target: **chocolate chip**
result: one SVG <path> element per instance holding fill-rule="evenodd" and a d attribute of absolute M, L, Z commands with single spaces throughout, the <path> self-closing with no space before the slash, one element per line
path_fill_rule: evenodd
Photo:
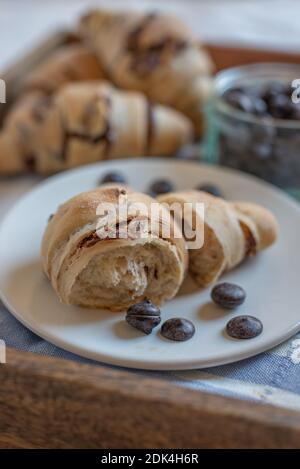
<path fill-rule="evenodd" d="M 185 341 L 191 339 L 195 333 L 195 328 L 192 322 L 188 320 L 181 318 L 171 318 L 164 323 L 161 328 L 161 332 L 162 336 L 170 340 L 177 341 Z"/>
<path fill-rule="evenodd" d="M 202 184 L 198 186 L 197 186 L 196 190 L 203 191 L 208 193 L 216 197 L 223 197 L 221 190 L 216 186 L 212 184 L 206 183 L 208 184 Z"/>
<path fill-rule="evenodd" d="M 127 323 L 133 327 L 148 335 L 152 332 L 153 328 L 155 328 L 161 321 L 160 313 L 160 309 L 151 302 L 151 301 L 147 299 L 143 301 L 133 305 L 127 310 L 126 319 Z"/>
<path fill-rule="evenodd" d="M 287 96 L 282 94 L 280 94 L 273 96 L 273 97 L 270 101 L 269 105 L 269 109 L 271 116 L 276 118 L 283 119 L 288 119 L 292 117 L 293 109 L 293 104 L 290 97 Z"/>
<path fill-rule="evenodd" d="M 233 89 L 228 91 L 224 94 L 224 97 L 227 103 L 231 106 L 239 110 L 246 112 L 252 113 L 254 110 L 253 102 L 252 98 L 245 93 L 245 92 L 246 91 Z"/>
<path fill-rule="evenodd" d="M 170 192 L 171 192 L 174 190 L 174 186 L 173 185 L 170 181 L 164 180 L 158 180 L 154 182 L 153 182 L 150 187 L 149 190 L 150 195 L 151 195 L 154 197 L 158 195 L 163 194 Z"/>
<path fill-rule="evenodd" d="M 231 309 L 236 307 L 240 305 L 244 302 L 246 297 L 246 293 L 244 289 L 236 284 L 228 283 L 224 282 L 217 285 L 212 289 L 211 296 L 212 300 L 217 304 L 222 307 L 227 309 Z"/>
<path fill-rule="evenodd" d="M 287 119 L 291 118 L 293 110 L 293 104 L 291 98 L 291 87 L 283 83 L 277 82 L 262 86 L 250 86 L 247 88 L 234 88 L 225 92 L 223 96 L 226 102 L 237 109 L 260 116 L 269 116 L 282 119 Z"/>
<path fill-rule="evenodd" d="M 253 101 L 253 113 L 259 116 L 263 116 L 266 115 L 268 110 L 266 102 L 263 99 L 259 98 L 255 98 Z"/>
<path fill-rule="evenodd" d="M 299 131 L 296 125 L 275 125 L 274 119 L 295 120 L 300 120 L 300 105 L 292 102 L 292 89 L 290 84 L 278 81 L 271 81 L 265 84 L 260 83 L 232 89 L 225 92 L 223 96 L 224 100 L 237 109 L 241 109 L 257 117 L 255 121 L 242 120 L 235 114 L 226 115 L 226 119 L 219 129 L 219 146 L 217 150 L 220 156 L 219 160 L 220 164 L 245 171 L 267 180 L 285 189 L 297 188 L 300 183 L 299 146 Z"/>
<path fill-rule="evenodd" d="M 99 182 L 100 184 L 109 183 L 117 183 L 124 184 L 126 183 L 126 179 L 125 178 L 121 173 L 117 172 L 109 172 L 111 173 L 107 173 L 104 177 L 101 178 Z"/>
<path fill-rule="evenodd" d="M 263 329 L 263 325 L 259 319 L 248 315 L 238 316 L 232 319 L 227 323 L 226 327 L 226 331 L 229 336 L 238 339 L 250 339 L 256 337 L 262 333 Z"/>
<path fill-rule="evenodd" d="M 275 97 L 273 96 L 282 95 L 291 95 L 291 87 L 288 85 L 284 83 L 277 81 L 279 82 L 272 82 L 268 83 L 261 88 L 260 93 L 261 97 L 265 102 L 269 104 L 269 102 Z"/>

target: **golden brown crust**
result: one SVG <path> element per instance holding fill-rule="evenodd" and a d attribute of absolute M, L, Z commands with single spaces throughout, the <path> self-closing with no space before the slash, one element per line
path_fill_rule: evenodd
<path fill-rule="evenodd" d="M 257 240 L 256 250 L 260 250 L 265 249 L 275 243 L 278 236 L 279 227 L 277 221 L 272 213 L 263 207 L 257 204 L 246 202 L 234 202 L 232 205 L 237 213 L 238 217 L 247 224 L 252 234 Z"/>
<path fill-rule="evenodd" d="M 200 286 L 207 286 L 216 281 L 224 271 L 231 269 L 244 260 L 247 256 L 252 255 L 270 246 L 276 241 L 278 234 L 278 225 L 274 216 L 266 209 L 256 204 L 241 202 L 229 202 L 200 191 L 189 191 L 166 194 L 158 197 L 158 201 L 170 204 L 176 201 L 182 203 L 204 203 L 204 245 L 199 249 L 190 251 L 190 258 L 189 271 Z"/>
<path fill-rule="evenodd" d="M 201 133 L 203 124 L 202 107 L 210 93 L 211 77 L 213 66 L 208 54 L 199 46 L 199 42 L 181 20 L 171 15 L 155 14 L 144 14 L 133 12 L 113 12 L 102 10 L 94 10 L 80 19 L 79 32 L 88 45 L 95 51 L 103 64 L 111 80 L 122 88 L 138 90 L 144 92 L 152 101 L 171 106 L 184 113 L 193 121 L 197 135 Z"/>
<path fill-rule="evenodd" d="M 28 91 L 38 90 L 48 94 L 50 94 L 57 90 L 62 86 L 70 82 L 79 81 L 105 79 L 105 73 L 98 59 L 93 52 L 82 44 L 71 44 L 63 46 L 56 50 L 46 59 L 30 73 L 26 77 L 23 83 L 22 90 L 27 92 Z"/>

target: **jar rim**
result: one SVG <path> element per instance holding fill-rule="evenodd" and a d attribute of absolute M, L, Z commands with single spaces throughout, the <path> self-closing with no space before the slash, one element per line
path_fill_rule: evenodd
<path fill-rule="evenodd" d="M 280 76 L 288 81 L 288 74 L 291 81 L 298 78 L 300 81 L 300 64 L 272 62 L 263 62 L 231 67 L 221 71 L 216 74 L 213 87 L 213 99 L 218 110 L 229 117 L 233 117 L 244 122 L 257 125 L 271 126 L 288 129 L 300 129 L 300 120 L 290 119 L 283 119 L 265 116 L 257 116 L 235 108 L 226 102 L 223 98 L 224 92 L 240 82 L 244 80 L 249 82 L 260 79 L 267 79 L 270 81 L 278 81 L 278 76 Z M 291 74 L 298 72 L 298 77 Z"/>

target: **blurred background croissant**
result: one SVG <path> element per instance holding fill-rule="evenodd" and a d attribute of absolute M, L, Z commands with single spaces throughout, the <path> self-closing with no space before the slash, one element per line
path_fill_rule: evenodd
<path fill-rule="evenodd" d="M 203 108 L 210 93 L 212 76 L 214 66 L 208 54 L 188 27 L 177 17 L 160 13 L 114 12 L 106 10 L 91 10 L 80 18 L 71 43 L 57 48 L 20 81 L 15 102 L 5 116 L 0 135 L 0 174 L 12 174 L 30 171 L 46 174 L 105 159 L 148 155 L 155 156 L 173 155 L 184 145 L 201 136 L 204 128 Z"/>

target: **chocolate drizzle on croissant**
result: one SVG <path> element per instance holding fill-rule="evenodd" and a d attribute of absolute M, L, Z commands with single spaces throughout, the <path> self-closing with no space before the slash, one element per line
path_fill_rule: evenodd
<path fill-rule="evenodd" d="M 127 50 L 132 54 L 131 61 L 131 67 L 141 76 L 145 75 L 154 69 L 165 59 L 170 55 L 175 54 L 187 47 L 187 40 L 168 35 L 148 45 L 142 45 L 142 39 L 143 35 L 152 22 L 157 17 L 156 13 L 146 15 L 142 20 L 140 24 L 132 31 L 129 33 L 127 41 Z"/>

